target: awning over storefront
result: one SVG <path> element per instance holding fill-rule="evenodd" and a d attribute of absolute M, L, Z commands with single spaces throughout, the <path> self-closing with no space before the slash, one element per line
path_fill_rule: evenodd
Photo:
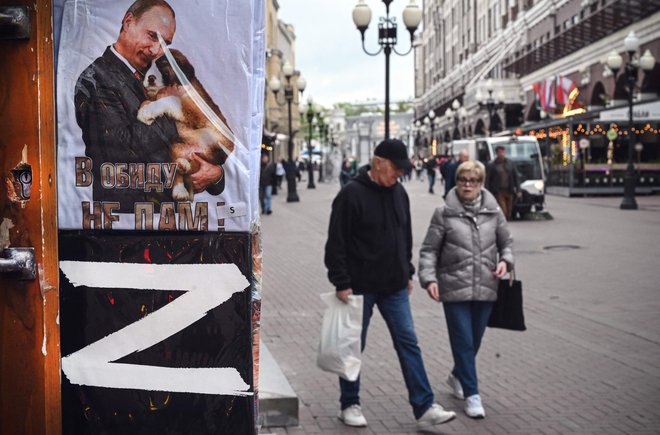
<path fill-rule="evenodd" d="M 284 141 L 288 139 L 288 135 L 280 133 L 272 132 L 264 128 L 263 130 L 262 137 L 262 143 L 272 143 L 276 141 Z"/>
<path fill-rule="evenodd" d="M 577 115 L 566 117 L 554 117 L 531 123 L 525 124 L 519 127 L 526 133 L 535 130 L 570 124 L 594 122 L 627 122 L 628 118 L 628 105 L 624 104 L 619 106 L 611 108 L 607 108 L 593 109 Z M 643 103 L 635 103 L 633 107 L 633 116 L 635 123 L 651 121 L 660 121 L 660 100 L 655 100 Z"/>

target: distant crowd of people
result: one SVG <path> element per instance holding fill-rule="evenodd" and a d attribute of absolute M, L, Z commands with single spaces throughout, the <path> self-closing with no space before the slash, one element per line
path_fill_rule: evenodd
<path fill-rule="evenodd" d="M 456 172 L 460 164 L 469 160 L 469 156 L 467 150 L 460 150 L 457 155 L 449 154 L 412 158 L 403 170 L 398 180 L 404 182 L 412 180 L 414 171 L 417 181 L 428 180 L 428 193 L 434 194 L 437 179 L 444 187 L 443 197 L 445 200 L 449 193 L 456 185 Z M 496 156 L 485 168 L 485 176 L 484 185 L 495 197 L 507 220 L 511 220 L 513 213 L 513 205 L 516 198 L 521 196 L 520 186 L 516 170 L 512 161 L 506 158 L 504 147 L 499 146 L 495 148 Z M 301 160 L 290 166 L 284 158 L 277 162 L 270 162 L 270 157 L 265 153 L 262 157 L 260 188 L 260 198 L 262 213 L 272 214 L 272 197 L 281 186 L 288 170 L 294 171 L 294 176 L 300 182 L 309 169 L 309 162 Z M 342 188 L 358 174 L 359 164 L 356 159 L 343 158 L 339 176 L 339 181 Z M 313 161 L 313 171 L 318 170 L 318 164 Z"/>
<path fill-rule="evenodd" d="M 460 150 L 457 155 L 448 154 L 431 156 L 424 158 L 420 157 L 411 159 L 409 165 L 403 168 L 399 181 L 404 182 L 411 180 L 414 172 L 417 180 L 422 182 L 426 179 L 428 183 L 428 193 L 434 194 L 437 179 L 444 187 L 443 199 L 446 198 L 449 193 L 456 185 L 456 172 L 460 164 L 469 160 L 469 156 L 467 150 Z M 484 169 L 485 173 L 484 185 L 495 197 L 507 220 L 512 219 L 514 199 L 521 196 L 520 184 L 513 162 L 506 157 L 504 147 L 499 146 L 495 148 L 496 156 Z M 344 159 L 340 176 L 340 183 L 343 188 L 357 173 L 359 164 L 354 160 Z"/>

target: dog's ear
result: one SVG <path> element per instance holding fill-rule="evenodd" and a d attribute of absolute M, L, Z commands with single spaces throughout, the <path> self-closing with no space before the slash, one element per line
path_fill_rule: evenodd
<path fill-rule="evenodd" d="M 155 60 L 155 64 L 158 70 L 162 72 L 165 68 L 170 68 L 170 64 L 166 56 L 164 55 Z"/>
<path fill-rule="evenodd" d="M 162 56 L 155 61 L 155 63 L 157 68 L 161 74 L 162 80 L 164 86 L 168 86 L 174 84 L 180 84 L 166 56 Z"/>
<path fill-rule="evenodd" d="M 194 68 L 185 55 L 184 55 L 178 50 L 172 48 L 171 52 L 176 62 L 184 74 L 189 80 L 195 78 L 195 72 Z"/>

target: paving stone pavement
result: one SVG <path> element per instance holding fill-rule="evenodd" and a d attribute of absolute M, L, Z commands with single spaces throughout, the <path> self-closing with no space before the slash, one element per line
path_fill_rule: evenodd
<path fill-rule="evenodd" d="M 478 358 L 480 388 L 487 416 L 484 420 L 471 420 L 462 411 L 463 403 L 450 396 L 445 380 L 452 363 L 442 306 L 429 299 L 417 282 L 412 298 L 413 314 L 424 361 L 437 401 L 458 414 L 456 419 L 429 433 L 459 434 L 660 434 L 660 196 L 638 197 L 639 211 L 619 210 L 620 197 L 565 198 L 549 196 L 546 205 L 555 220 L 512 222 L 517 275 L 524 285 L 527 332 L 515 332 L 487 329 Z M 326 278 L 323 254 L 331 203 L 339 188 L 338 183 L 320 183 L 311 191 L 304 182 L 298 185 L 300 203 L 286 203 L 286 185 L 273 200 L 273 215 L 262 216 L 263 242 L 263 296 L 261 336 L 300 398 L 300 427 L 262 429 L 261 434 L 404 434 L 417 433 L 396 355 L 381 315 L 374 312 L 363 360 L 361 401 L 369 427 L 350 429 L 337 420 L 339 389 L 336 377 L 317 368 L 315 362 L 323 308 L 318 294 L 334 290 Z M 432 211 L 442 200 L 441 195 L 430 195 L 424 182 L 414 180 L 404 183 L 411 199 L 415 263 Z"/>

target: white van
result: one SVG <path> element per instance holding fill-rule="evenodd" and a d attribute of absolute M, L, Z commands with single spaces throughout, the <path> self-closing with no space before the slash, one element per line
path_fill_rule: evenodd
<path fill-rule="evenodd" d="M 478 160 L 486 166 L 495 156 L 495 148 L 502 145 L 505 149 L 506 155 L 516 165 L 521 190 L 523 194 L 522 198 L 514 203 L 514 216 L 516 212 L 521 216 L 532 211 L 542 211 L 544 207 L 545 181 L 545 173 L 539 144 L 535 136 L 517 136 L 488 137 L 466 140 L 453 140 L 448 147 L 448 152 L 456 156 L 461 149 L 467 150 L 470 160 Z"/>

